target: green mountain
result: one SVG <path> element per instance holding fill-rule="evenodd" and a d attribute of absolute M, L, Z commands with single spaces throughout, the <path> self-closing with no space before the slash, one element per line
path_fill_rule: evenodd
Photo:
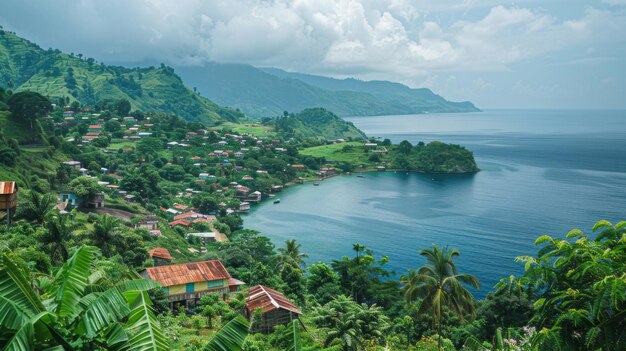
<path fill-rule="evenodd" d="M 401 84 L 381 81 L 373 82 L 365 82 L 352 79 L 340 80 L 330 78 L 290 73 L 276 69 L 261 69 L 242 64 L 225 64 L 210 62 L 200 67 L 177 67 L 176 69 L 186 83 L 217 103 L 239 109 L 251 117 L 273 117 L 281 114 L 285 111 L 298 111 L 312 107 L 322 107 L 342 116 L 352 116 L 423 113 L 430 112 L 466 112 L 479 111 L 471 102 L 456 103 L 448 101 L 427 89 L 412 89 Z"/>
<path fill-rule="evenodd" d="M 344 139 L 358 140 L 362 139 L 366 139 L 366 135 L 351 123 L 345 121 L 333 113 L 322 108 L 310 108 L 296 114 L 290 114 L 281 116 L 271 120 L 270 122 L 278 133 L 286 138 L 304 139 L 309 138 L 322 138 L 327 140 Z"/>
<path fill-rule="evenodd" d="M 402 84 L 388 81 L 364 81 L 352 78 L 342 79 L 336 79 L 327 77 L 290 72 L 275 68 L 260 68 L 265 72 L 286 79 L 295 79 L 301 81 L 319 88 L 336 92 L 345 91 L 351 91 L 371 94 L 382 101 L 394 106 L 404 106 L 411 113 L 423 113 L 427 112 L 431 113 L 442 112 L 475 112 L 479 111 L 470 101 L 460 102 L 452 102 L 434 93 L 430 89 L 424 88 L 414 89 Z"/>
<path fill-rule="evenodd" d="M 18 91 L 30 90 L 46 95 L 54 102 L 61 97 L 68 97 L 84 104 L 95 105 L 98 101 L 128 99 L 132 108 L 147 112 L 154 111 L 173 113 L 187 120 L 195 120 L 210 124 L 226 121 L 235 122 L 244 117 L 240 112 L 224 108 L 195 93 L 185 85 L 172 68 L 166 66 L 142 68 L 127 68 L 96 63 L 94 59 L 77 57 L 52 49 L 44 50 L 37 45 L 10 32 L 0 30 L 0 85 Z"/>

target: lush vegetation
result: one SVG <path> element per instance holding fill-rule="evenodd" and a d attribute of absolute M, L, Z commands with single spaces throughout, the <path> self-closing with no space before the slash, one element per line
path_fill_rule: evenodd
<path fill-rule="evenodd" d="M 447 144 L 435 141 L 428 144 L 421 142 L 414 145 L 406 140 L 397 145 L 392 145 L 389 140 L 380 141 L 370 140 L 368 145 L 356 142 L 338 143 L 334 144 L 311 146 L 300 150 L 301 154 L 326 160 L 326 162 L 332 163 L 349 170 L 382 170 L 386 169 L 401 170 L 408 170 L 429 173 L 464 173 L 477 172 L 479 169 L 474 159 L 472 152 L 459 145 Z"/>
<path fill-rule="evenodd" d="M 415 269 L 397 273 L 388 269 L 389 258 L 357 243 L 352 244 L 353 254 L 325 262 L 307 262 L 306 247 L 291 239 L 277 248 L 268 238 L 246 228 L 238 213 L 247 210 L 243 203 L 261 201 L 297 181 L 358 169 L 406 169 L 428 172 L 469 172 L 477 170 L 470 150 L 437 142 L 393 145 L 389 140 L 343 141 L 326 139 L 353 136 L 334 132 L 362 133 L 325 110 L 315 109 L 264 121 L 265 125 L 224 125 L 209 127 L 198 122 L 187 122 L 169 113 L 134 110 L 130 101 L 121 99 L 87 106 L 73 100 L 70 107 L 52 106 L 47 97 L 33 91 L 14 92 L 0 88 L 0 178 L 18 183 L 19 200 L 12 227 L 0 226 L 0 350 L 41 350 L 289 350 L 350 351 L 375 350 L 625 350 L 626 346 L 626 221 L 614 225 L 603 220 L 593 227 L 593 236 L 575 228 L 563 237 L 541 235 L 536 241 L 538 255 L 517 258 L 526 267 L 524 276 L 503 278 L 481 302 L 472 296 L 480 282 L 457 266 L 458 249 L 435 246 L 416 252 Z M 246 305 L 246 288 L 227 297 L 204 295 L 197 306 L 171 311 L 163 288 L 139 277 L 138 272 L 155 264 L 147 250 L 158 247 L 166 248 L 178 263 L 219 258 L 232 276 L 251 286 L 261 284 L 282 292 L 304 312 L 298 321 L 276 326 L 271 334 L 249 333 L 249 326 L 259 321 L 260 311 L 253 311 L 248 321 L 241 315 Z M 183 225 L 174 221 L 175 214 L 192 210 L 204 220 Z M 187 234 L 210 231 L 220 234 L 217 241 L 206 244 Z M 58 197 L 61 193 L 81 200 L 72 208 Z M 88 203 L 104 197 L 104 207 L 89 209 Z"/>
<path fill-rule="evenodd" d="M 352 79 L 344 80 L 290 73 L 274 69 L 259 69 L 248 65 L 234 64 L 208 63 L 201 67 L 178 67 L 177 71 L 189 86 L 197 87 L 198 91 L 217 103 L 239 109 L 249 116 L 257 118 L 279 116 L 284 110 L 299 111 L 307 108 L 320 107 L 330 110 L 341 116 L 356 116 L 424 113 L 431 112 L 468 112 L 477 111 L 476 107 L 469 102 L 457 103 L 448 101 L 427 89 L 412 89 L 401 84 L 386 82 L 364 82 Z"/>
<path fill-rule="evenodd" d="M 295 138 L 300 140 L 310 138 L 312 139 L 319 138 L 325 141 L 338 139 L 355 140 L 366 140 L 365 134 L 357 128 L 350 122 L 346 122 L 333 113 L 322 108 L 310 108 L 302 111 L 296 114 L 290 114 L 285 111 L 282 116 L 277 117 L 273 119 L 265 119 L 264 123 L 271 126 L 279 135 L 285 139 Z"/>
<path fill-rule="evenodd" d="M 122 112 L 128 113 L 131 109 L 139 109 L 143 111 L 156 111 L 175 114 L 188 120 L 196 120 L 212 124 L 225 121 L 236 121 L 244 117 L 241 113 L 217 105 L 186 87 L 172 68 L 166 66 L 130 69 L 116 66 L 109 66 L 86 57 L 79 53 L 69 55 L 53 49 L 45 50 L 36 45 L 9 32 L 0 29 L 0 85 L 18 91 L 34 91 L 50 98 L 54 103 L 58 103 L 61 107 L 74 101 L 87 105 L 101 105 L 114 106 Z"/>

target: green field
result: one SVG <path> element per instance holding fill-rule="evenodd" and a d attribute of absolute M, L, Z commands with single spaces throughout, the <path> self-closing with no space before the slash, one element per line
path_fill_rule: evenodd
<path fill-rule="evenodd" d="M 370 153 L 364 151 L 364 147 L 362 142 L 345 142 L 347 143 L 331 144 L 307 148 L 300 150 L 300 154 L 308 156 L 318 157 L 324 157 L 329 162 L 346 162 L 356 166 L 359 165 L 373 166 L 376 164 L 370 161 L 369 162 Z"/>
<path fill-rule="evenodd" d="M 232 130 L 235 134 L 250 134 L 259 137 L 272 137 L 276 136 L 276 134 L 272 127 L 260 125 L 252 124 L 232 124 L 224 124 L 225 127 Z"/>

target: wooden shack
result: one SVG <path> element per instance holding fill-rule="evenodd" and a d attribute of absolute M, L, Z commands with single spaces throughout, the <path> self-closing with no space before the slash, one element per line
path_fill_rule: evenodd
<path fill-rule="evenodd" d="M 159 266 L 166 265 L 170 264 L 173 259 L 174 259 L 166 248 L 158 247 L 148 251 L 149 255 L 153 260 L 154 266 Z"/>
<path fill-rule="evenodd" d="M 231 276 L 219 260 L 211 260 L 209 261 L 195 262 L 160 266 L 147 268 L 140 273 L 143 277 L 160 283 L 164 288 L 167 298 L 170 302 L 170 308 L 175 309 L 177 305 L 184 304 L 186 308 L 194 307 L 197 305 L 201 297 L 207 294 L 216 293 L 226 297 L 231 290 L 230 282 Z"/>
<path fill-rule="evenodd" d="M 0 181 L 0 210 L 6 212 L 7 224 L 10 227 L 12 219 L 14 213 L 17 206 L 17 191 L 18 191 L 16 183 L 13 181 Z"/>
<path fill-rule="evenodd" d="M 246 307 L 246 314 L 251 323 L 251 330 L 256 332 L 267 333 L 273 332 L 275 325 L 284 325 L 298 318 L 302 313 L 297 306 L 281 293 L 277 291 L 262 285 L 257 285 L 249 289 Z M 260 318 L 255 318 L 256 312 L 260 313 Z"/>

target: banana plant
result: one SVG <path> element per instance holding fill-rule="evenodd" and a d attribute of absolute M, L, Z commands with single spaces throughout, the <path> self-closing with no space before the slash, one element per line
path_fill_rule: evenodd
<path fill-rule="evenodd" d="M 19 351 L 54 350 L 71 350 L 88 349 L 157 351 L 170 349 L 168 343 L 157 321 L 147 292 L 159 285 L 148 280 L 138 279 L 125 280 L 106 290 L 98 281 L 104 276 L 99 272 L 92 273 L 98 249 L 90 246 L 82 246 L 71 256 L 52 278 L 40 280 L 38 285 L 29 272 L 19 265 L 11 252 L 0 253 L 0 346 L 2 350 Z"/>

